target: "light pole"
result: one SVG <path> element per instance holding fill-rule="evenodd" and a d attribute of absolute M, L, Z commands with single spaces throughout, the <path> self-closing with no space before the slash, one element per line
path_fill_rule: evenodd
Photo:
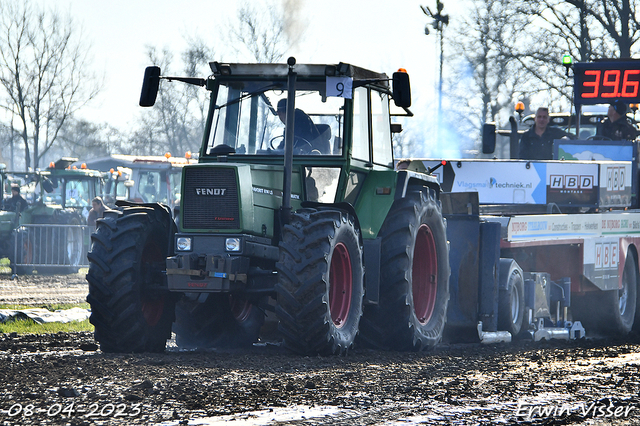
<path fill-rule="evenodd" d="M 428 7 L 420 6 L 423 13 L 433 19 L 432 25 L 433 29 L 437 31 L 439 36 L 440 48 L 439 80 L 438 99 L 438 109 L 437 132 L 437 142 L 440 142 L 440 133 L 442 118 L 442 96 L 443 74 L 443 34 L 444 26 L 448 25 L 449 21 L 449 16 L 442 13 L 444 5 L 440 0 L 436 0 L 436 6 L 437 12 L 434 14 Z M 430 35 L 429 26 L 425 26 L 425 35 Z"/>

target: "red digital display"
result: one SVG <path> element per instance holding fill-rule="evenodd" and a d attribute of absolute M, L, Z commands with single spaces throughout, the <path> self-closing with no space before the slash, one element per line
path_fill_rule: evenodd
<path fill-rule="evenodd" d="M 620 61 L 585 63 L 574 63 L 574 91 L 576 104 L 592 104 L 609 103 L 619 99 L 629 103 L 635 103 L 640 101 L 640 61 Z"/>

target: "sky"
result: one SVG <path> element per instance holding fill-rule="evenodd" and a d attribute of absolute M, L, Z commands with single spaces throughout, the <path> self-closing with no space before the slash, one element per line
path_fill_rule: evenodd
<path fill-rule="evenodd" d="M 105 81 L 99 96 L 79 113 L 80 117 L 99 123 L 106 123 L 123 130 L 130 128 L 144 111 L 138 104 L 144 68 L 149 65 L 145 55 L 147 46 L 170 49 L 177 56 L 186 46 L 185 38 L 197 36 L 210 43 L 219 52 L 229 51 L 220 46 L 220 30 L 226 23 L 235 18 L 239 0 L 195 0 L 180 2 L 173 0 L 113 0 L 100 2 L 93 0 L 34 0 L 39 3 L 70 15 L 83 34 L 84 41 L 90 45 L 93 71 Z M 433 31 L 428 37 L 423 30 L 430 20 L 420 9 L 421 4 L 435 9 L 435 1 L 344 0 L 288 0 L 295 8 L 298 21 L 306 29 L 301 41 L 284 57 L 295 56 L 298 63 L 332 63 L 345 62 L 389 74 L 401 67 L 407 69 L 411 79 L 415 114 L 422 110 L 427 111 L 437 104 L 437 94 L 439 54 L 437 38 Z M 232 62 L 238 58 L 216 57 L 209 60 Z"/>

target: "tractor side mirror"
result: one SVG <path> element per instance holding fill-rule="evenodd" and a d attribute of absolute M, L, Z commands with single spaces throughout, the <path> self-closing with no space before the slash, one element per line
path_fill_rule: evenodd
<path fill-rule="evenodd" d="M 392 95 L 396 106 L 403 108 L 411 107 L 411 93 L 409 77 L 408 73 L 403 69 L 393 73 L 392 83 L 393 83 L 392 91 Z"/>
<path fill-rule="evenodd" d="M 495 151 L 496 141 L 496 127 L 495 123 L 484 123 L 482 130 L 482 150 L 483 154 L 490 154 Z"/>
<path fill-rule="evenodd" d="M 52 181 L 45 177 L 42 181 L 42 187 L 45 191 L 46 193 L 50 193 L 54 191 L 54 186 L 52 182 Z"/>
<path fill-rule="evenodd" d="M 150 107 L 154 105 L 156 100 L 159 87 L 160 77 L 161 71 L 159 67 L 155 66 L 150 66 L 145 69 L 144 78 L 142 88 L 139 105 L 143 107 Z"/>

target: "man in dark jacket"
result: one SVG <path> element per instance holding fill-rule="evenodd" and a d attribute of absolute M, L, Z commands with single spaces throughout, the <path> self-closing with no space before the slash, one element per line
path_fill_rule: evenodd
<path fill-rule="evenodd" d="M 312 120 L 305 112 L 300 109 L 296 108 L 294 112 L 294 148 L 304 154 L 309 154 L 315 147 L 316 140 L 320 137 L 320 133 Z M 282 123 L 286 125 L 286 119 L 287 99 L 281 99 L 277 105 L 277 112 Z M 278 149 L 284 149 L 284 137 Z"/>
<path fill-rule="evenodd" d="M 13 211 L 22 212 L 27 207 L 27 203 L 25 199 L 20 195 L 20 186 L 16 184 L 12 184 L 11 189 L 12 197 L 4 201 L 4 209 L 9 211 Z"/>
<path fill-rule="evenodd" d="M 615 100 L 609 107 L 607 115 L 607 118 L 602 121 L 597 134 L 612 140 L 634 140 L 638 133 L 635 127 L 626 118 L 627 106 L 622 100 Z"/>
<path fill-rule="evenodd" d="M 549 160 L 553 159 L 553 141 L 557 139 L 567 138 L 574 139 L 573 135 L 564 131 L 557 127 L 549 126 L 549 113 L 548 108 L 541 107 L 536 111 L 535 123 L 530 129 L 522 134 L 520 141 L 519 159 L 544 160 Z"/>

